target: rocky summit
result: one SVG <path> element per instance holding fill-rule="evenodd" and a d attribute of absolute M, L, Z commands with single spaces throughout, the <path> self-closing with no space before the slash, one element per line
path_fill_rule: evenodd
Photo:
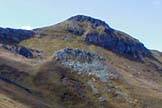
<path fill-rule="evenodd" d="M 91 17 L 81 15 L 75 16 L 68 19 L 71 22 L 76 24 L 69 24 L 68 30 L 73 33 L 79 35 L 80 35 L 86 39 L 84 40 L 88 43 L 97 45 L 104 48 L 112 51 L 120 55 L 122 55 L 130 59 L 138 60 L 142 60 L 141 61 L 146 57 L 147 57 L 151 56 L 151 52 L 140 42 L 127 34 L 120 31 L 118 31 L 112 28 L 107 24 L 103 21 Z M 88 28 L 84 28 L 85 25 Z"/>
<path fill-rule="evenodd" d="M 95 28 L 102 26 L 108 29 L 111 28 L 107 25 L 109 24 L 105 24 L 107 23 L 98 19 L 93 18 L 88 16 L 80 15 L 76 15 L 78 16 L 74 16 L 68 19 L 69 21 L 76 22 L 81 22 L 90 23 L 94 29 Z"/>

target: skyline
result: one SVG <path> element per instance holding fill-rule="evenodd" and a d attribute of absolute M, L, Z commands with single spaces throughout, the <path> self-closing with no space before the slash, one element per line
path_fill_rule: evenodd
<path fill-rule="evenodd" d="M 40 3 L 40 0 L 27 0 L 29 1 L 21 0 L 6 0 L 4 1 L 0 0 L 0 12 L 1 12 L 0 16 L 1 20 L 0 23 L 0 27 L 22 28 L 29 29 L 46 26 L 53 25 L 60 22 L 65 20 L 70 17 L 76 15 L 87 15 L 104 21 L 113 28 L 127 33 L 128 34 L 129 34 L 135 38 L 139 39 L 146 47 L 150 49 L 154 49 L 162 51 L 162 29 L 161 31 L 162 25 L 162 14 L 160 14 L 162 9 L 162 0 L 136 0 L 132 1 L 128 0 L 99 0 L 101 1 L 93 0 L 86 1 L 86 0 L 79 1 L 71 0 L 67 1 L 61 0 L 58 1 L 54 0 L 42 0 Z M 121 1 L 123 2 L 118 2 Z"/>

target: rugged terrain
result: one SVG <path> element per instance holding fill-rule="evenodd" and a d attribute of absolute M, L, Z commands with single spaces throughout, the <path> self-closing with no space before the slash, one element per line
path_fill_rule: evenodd
<path fill-rule="evenodd" d="M 31 30 L 25 30 L 6 28 L 0 28 L 0 104 L 0 108 L 161 108 L 162 104 L 162 53 L 158 51 L 146 48 L 140 41 L 125 33 L 111 28 L 106 22 L 90 17 L 82 15 L 77 15 L 55 25 Z"/>

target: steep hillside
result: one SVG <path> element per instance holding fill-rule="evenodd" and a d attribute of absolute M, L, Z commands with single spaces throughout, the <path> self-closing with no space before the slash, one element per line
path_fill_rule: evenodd
<path fill-rule="evenodd" d="M 112 28 L 105 22 L 91 17 L 80 15 L 76 15 L 60 23 L 48 27 L 38 28 L 31 31 L 12 29 L 7 29 L 1 28 L 0 31 L 0 102 L 0 108 L 67 108 L 161 108 L 162 104 L 162 56 L 161 52 L 147 49 L 140 41 L 127 34 Z"/>

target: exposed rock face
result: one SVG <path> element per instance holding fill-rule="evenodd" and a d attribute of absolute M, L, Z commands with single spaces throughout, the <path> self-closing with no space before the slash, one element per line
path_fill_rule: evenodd
<path fill-rule="evenodd" d="M 16 29 L 6 28 L 0 28 L 0 43 L 5 43 L 9 44 L 18 43 L 23 40 L 30 38 L 35 34 L 33 31 L 27 30 Z"/>
<path fill-rule="evenodd" d="M 106 81 L 108 78 L 111 73 L 112 75 L 112 73 L 109 68 L 107 64 L 106 63 L 105 59 L 93 53 L 88 52 L 83 50 L 78 49 L 74 49 L 66 48 L 64 49 L 59 51 L 54 54 L 55 59 L 65 66 L 74 70 L 78 72 L 80 73 L 78 74 L 83 74 L 94 75 L 98 77 L 103 81 Z"/>
<path fill-rule="evenodd" d="M 113 29 L 111 28 L 103 21 L 86 16 L 80 15 L 72 17 L 69 20 L 68 18 L 67 28 L 68 31 L 76 35 L 78 35 L 84 37 L 85 41 L 88 43 L 97 45 L 104 48 L 112 51 L 120 55 L 122 55 L 130 59 L 136 60 L 143 61 L 144 58 L 147 57 L 151 56 L 151 52 L 140 42 L 127 34 Z"/>
<path fill-rule="evenodd" d="M 136 40 L 126 39 L 126 40 L 116 36 L 113 31 L 107 31 L 107 33 L 106 34 L 92 33 L 88 33 L 85 38 L 86 42 L 94 44 L 110 50 L 120 55 L 122 55 L 130 59 L 138 60 L 143 61 L 144 57 L 149 57 L 151 55 L 150 51 L 146 48 L 145 47 L 142 43 L 135 41 Z"/>
<path fill-rule="evenodd" d="M 76 61 L 85 62 L 92 62 L 93 60 L 104 61 L 104 58 L 101 57 L 93 53 L 88 52 L 81 49 L 76 49 L 66 48 L 64 49 L 57 52 L 56 51 L 56 55 L 57 59 L 62 60 L 71 59 Z"/>
<path fill-rule="evenodd" d="M 13 53 L 21 55 L 27 58 L 41 57 L 42 56 L 42 52 L 40 51 L 27 48 L 23 47 L 24 46 L 14 45 L 4 45 L 6 44 L 2 45 L 3 48 L 12 52 Z"/>

